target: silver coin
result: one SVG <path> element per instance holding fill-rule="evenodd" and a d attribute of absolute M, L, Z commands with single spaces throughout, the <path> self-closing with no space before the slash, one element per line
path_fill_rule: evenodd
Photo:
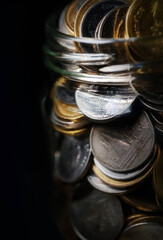
<path fill-rule="evenodd" d="M 122 207 L 120 202 L 118 198 L 114 195 L 104 193 L 94 189 L 88 194 L 84 197 L 71 202 L 70 209 L 70 216 L 73 228 L 80 239 L 85 240 L 109 240 L 107 239 L 113 240 L 117 237 L 121 230 L 123 225 L 123 216 Z"/>
<path fill-rule="evenodd" d="M 114 9 L 106 14 L 102 20 L 101 20 L 99 25 L 98 28 L 97 30 L 96 28 L 96 37 L 99 38 L 113 38 L 114 32 L 113 34 L 114 28 L 114 24 L 116 19 L 117 11 L 119 11 L 119 9 L 121 9 L 120 14 L 121 12 L 121 15 L 117 17 L 122 21 L 125 17 L 129 6 L 127 4 L 126 6 L 122 6 L 119 8 Z"/>
<path fill-rule="evenodd" d="M 155 222 L 143 222 L 135 224 L 134 224 L 124 230 L 118 239 L 119 240 L 128 240 L 126 239 L 139 240 L 137 239 L 142 240 L 162 240 L 163 236 L 163 224 Z"/>
<path fill-rule="evenodd" d="M 98 161 L 105 167 L 113 171 L 118 172 L 130 172 L 135 170 L 141 168 L 141 166 L 145 165 L 154 150 L 155 142 L 155 135 L 153 126 L 146 112 L 143 112 L 134 118 L 129 118 L 119 121 L 101 126 L 96 126 L 92 128 L 90 136 L 90 141 L 91 147 L 93 154 Z"/>
<path fill-rule="evenodd" d="M 101 89 L 101 93 L 103 89 L 103 94 L 101 94 L 98 90 L 90 89 L 89 88 L 85 90 L 83 89 L 79 89 L 75 92 L 75 96 L 76 102 L 79 108 L 83 113 L 84 115 L 93 120 L 98 121 L 104 121 L 111 120 L 127 112 L 130 112 L 131 110 L 130 108 L 137 96 L 129 86 L 127 87 L 113 87 L 109 86 L 111 87 L 104 87 Z"/>
<path fill-rule="evenodd" d="M 60 157 L 56 159 L 55 164 L 55 170 L 57 175 L 62 181 L 67 182 L 74 182 L 78 180 L 85 174 L 88 169 L 91 153 L 89 142 L 89 138 L 87 137 L 81 137 L 65 136 L 61 145 L 60 152 Z"/>
<path fill-rule="evenodd" d="M 98 1 L 92 6 L 87 10 L 82 19 L 80 29 L 80 35 L 83 37 L 95 37 L 95 34 L 96 28 L 98 24 L 106 14 L 114 9 L 124 5 L 126 2 L 122 0 L 100 0 L 102 1 Z"/>
<path fill-rule="evenodd" d="M 156 154 L 157 150 L 156 151 L 155 149 L 154 153 L 149 160 L 146 165 L 139 169 L 134 171 L 134 172 L 119 173 L 117 172 L 112 171 L 109 169 L 105 167 L 99 162 L 94 158 L 94 162 L 95 164 L 99 169 L 99 170 L 107 176 L 113 179 L 121 181 L 119 180 L 123 180 L 122 181 L 133 179 L 139 176 L 149 169 L 153 163 L 156 158 Z M 157 149 L 157 147 L 155 148 Z"/>
<path fill-rule="evenodd" d="M 52 123 L 65 129 L 73 130 L 74 129 L 79 129 L 87 125 L 88 123 L 89 125 L 89 121 L 88 120 L 83 118 L 82 121 L 74 122 L 76 121 L 68 121 L 61 119 L 58 117 L 57 116 L 54 112 L 55 111 L 52 111 L 51 116 L 51 121 Z"/>
<path fill-rule="evenodd" d="M 67 35 L 71 35 L 70 34 L 66 26 L 65 21 L 65 15 L 67 10 L 69 6 L 69 5 L 70 4 L 66 5 L 64 9 L 62 11 L 59 17 L 58 26 L 58 30 L 62 33 Z M 72 52 L 76 51 L 76 49 L 74 45 L 72 40 L 68 39 L 67 38 L 67 37 L 63 35 L 62 38 L 57 39 L 59 40 L 56 39 L 58 43 L 62 46 L 66 48 L 67 51 Z M 53 40 L 54 42 L 54 39 Z"/>
<path fill-rule="evenodd" d="M 122 0 L 100 0 L 102 1 L 98 1 L 90 7 L 88 9 L 83 16 L 81 21 L 80 28 L 80 37 L 90 37 L 94 38 L 97 26 L 102 19 L 106 14 L 114 9 L 124 5 L 125 3 L 126 5 L 126 1 Z M 84 52 L 94 52 L 93 46 L 84 44 L 81 44 L 81 47 Z"/>
<path fill-rule="evenodd" d="M 70 104 L 76 105 L 75 94 L 75 90 L 61 86 L 57 86 L 56 89 L 55 93 L 55 97 L 65 103 Z"/>
<path fill-rule="evenodd" d="M 163 112 L 163 105 L 155 104 L 148 101 L 142 98 L 140 98 L 140 99 L 144 106 L 150 110 L 158 112 Z"/>
<path fill-rule="evenodd" d="M 89 183 L 95 188 L 100 191 L 107 193 L 114 194 L 119 195 L 117 194 L 122 194 L 128 191 L 129 190 L 126 190 L 115 188 L 112 187 L 107 184 L 106 184 L 101 180 L 93 173 L 91 173 L 87 178 Z"/>

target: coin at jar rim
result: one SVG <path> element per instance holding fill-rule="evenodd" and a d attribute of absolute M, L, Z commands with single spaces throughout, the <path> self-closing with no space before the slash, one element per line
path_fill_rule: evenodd
<path fill-rule="evenodd" d="M 110 11 L 123 5 L 126 4 L 126 1 L 122 0 L 87 0 L 82 6 L 78 12 L 75 22 L 75 36 L 78 37 L 90 37 L 94 38 L 95 34 L 96 28 L 101 19 Z M 89 46 L 85 46 L 87 45 L 82 46 L 82 44 L 76 44 L 77 50 L 81 52 L 88 52 L 93 51 L 93 47 L 91 45 Z"/>
<path fill-rule="evenodd" d="M 118 198 L 114 195 L 104 193 L 94 189 L 93 191 L 92 191 L 84 197 L 75 201 L 72 201 L 70 205 L 70 217 L 74 230 L 80 239 L 99 240 L 103 240 L 108 239 L 113 240 L 117 237 L 121 230 L 123 225 L 123 213 L 121 204 Z"/>
<path fill-rule="evenodd" d="M 112 194 L 120 195 L 128 191 L 125 189 L 120 189 L 114 188 L 105 183 L 93 173 L 91 173 L 87 178 L 89 183 L 95 188 L 100 191 L 107 193 Z"/>
<path fill-rule="evenodd" d="M 154 190 L 153 191 L 151 179 L 150 177 L 149 179 L 147 179 L 136 188 L 128 193 L 125 194 L 120 197 L 128 204 L 134 207 L 143 211 L 150 212 L 154 212 L 159 211 L 159 209 L 156 202 Z"/>
<path fill-rule="evenodd" d="M 159 39 L 160 36 L 163 36 L 163 16 L 162 11 L 163 7 L 163 3 L 161 0 L 153 1 L 149 2 L 148 0 L 137 0 L 132 3 L 128 11 L 126 18 L 126 37 L 130 38 L 131 37 L 139 37 L 137 38 L 144 37 L 153 37 L 153 41 L 150 41 L 150 39 L 145 40 L 147 41 L 142 41 L 142 43 L 141 44 L 136 42 L 136 41 L 132 43 L 131 44 L 132 49 L 141 57 L 148 60 L 158 58 L 163 56 L 163 52 L 161 46 L 162 39 L 161 38 Z M 151 46 L 152 43 L 152 48 Z"/>
<path fill-rule="evenodd" d="M 124 240 L 128 239 L 137 240 L 137 239 L 142 240 L 146 239 L 151 240 L 155 239 L 158 240 L 162 240 L 163 232 L 163 224 L 159 222 L 158 223 L 156 222 L 149 221 L 147 222 L 142 222 L 134 224 L 130 226 L 125 229 L 124 230 L 120 235 L 118 239 L 119 240 Z"/>
<path fill-rule="evenodd" d="M 130 86 L 122 87 L 118 87 L 110 86 L 108 87 L 103 87 L 104 93 L 102 94 L 101 95 L 99 91 L 88 89 L 87 90 L 81 89 L 76 90 L 75 95 L 76 102 L 79 108 L 83 113 L 86 116 L 90 119 L 96 121 L 110 121 L 123 114 L 128 113 L 131 111 L 131 107 L 137 96 L 135 94 Z"/>
<path fill-rule="evenodd" d="M 98 29 L 97 37 L 100 38 L 117 38 L 118 34 L 122 34 L 122 37 L 124 37 L 124 30 L 126 29 L 122 30 L 122 29 L 120 31 L 120 27 L 121 28 L 126 28 L 121 26 L 124 26 L 125 17 L 129 6 L 127 5 L 124 6 L 122 6 L 117 9 L 113 9 L 112 11 L 108 12 L 100 22 L 100 26 L 99 24 Z"/>
<path fill-rule="evenodd" d="M 64 136 L 64 138 L 61 144 L 60 152 L 60 156 L 59 159 L 56 159 L 55 164 L 55 170 L 57 175 L 61 180 L 65 182 L 70 183 L 74 182 L 82 178 L 88 170 L 89 169 L 91 153 L 89 142 L 89 138 L 88 136 L 80 137 L 68 136 Z"/>
<path fill-rule="evenodd" d="M 82 128 L 89 124 L 88 120 L 83 118 L 82 117 L 81 121 L 75 122 L 72 120 L 73 121 L 69 121 L 65 119 L 61 119 L 56 115 L 54 111 L 52 111 L 51 116 L 51 120 L 52 124 L 53 124 L 65 130 L 77 130 Z"/>
<path fill-rule="evenodd" d="M 73 0 L 69 5 L 65 14 L 65 19 L 64 17 L 66 27 L 67 27 L 68 32 L 72 35 L 74 35 L 74 27 L 75 19 L 77 14 L 77 10 L 78 0 Z"/>
<path fill-rule="evenodd" d="M 124 120 L 119 121 L 101 126 L 96 126 L 92 128 L 90 136 L 90 141 L 91 147 L 93 154 L 98 161 L 105 167 L 113 171 L 118 172 L 128 172 L 133 171 L 137 169 L 146 164 L 146 163 L 153 152 L 155 143 L 155 135 L 153 126 L 146 112 L 142 112 L 141 114 L 137 114 L 134 118 L 128 118 Z"/>
<path fill-rule="evenodd" d="M 131 83 L 132 88 L 136 91 L 137 94 L 141 96 L 148 101 L 155 104 L 162 105 L 163 105 L 163 86 L 162 74 L 145 74 L 136 76 L 136 74 L 135 73 L 135 77 L 133 73 L 133 78 L 131 82 Z"/>
<path fill-rule="evenodd" d="M 145 166 L 133 172 L 120 173 L 112 171 L 107 168 L 103 166 L 94 158 L 94 162 L 97 167 L 102 173 L 111 178 L 115 180 L 123 181 L 128 180 L 134 179 L 140 176 L 141 175 L 143 175 L 152 165 L 156 159 L 157 155 L 158 151 L 157 153 L 158 149 L 156 145 L 154 152 Z"/>
<path fill-rule="evenodd" d="M 53 108 L 55 113 L 60 119 L 64 119 L 68 121 L 72 121 L 71 120 L 75 122 L 82 121 L 82 119 L 84 116 L 82 112 L 81 112 L 77 106 L 69 104 L 66 104 L 61 101 L 56 99 L 54 102 L 54 104 Z"/>
<path fill-rule="evenodd" d="M 159 197 L 157 198 L 163 201 L 163 151 L 161 151 L 161 155 L 157 165 L 155 169 L 154 168 L 153 177 L 153 185 L 156 195 L 157 196 Z"/>

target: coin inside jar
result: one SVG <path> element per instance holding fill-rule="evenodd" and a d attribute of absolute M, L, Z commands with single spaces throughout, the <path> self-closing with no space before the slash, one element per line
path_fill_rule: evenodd
<path fill-rule="evenodd" d="M 82 177 L 88 169 L 88 167 L 90 160 L 91 152 L 90 150 L 89 139 L 86 135 L 86 137 L 81 137 L 65 136 L 62 142 L 60 150 L 60 156 L 55 162 L 55 170 L 58 177 L 65 182 L 72 182 L 76 181 Z"/>
<path fill-rule="evenodd" d="M 128 11 L 126 18 L 126 35 L 128 38 L 131 37 L 139 37 L 137 38 L 145 37 L 151 37 L 151 41 L 150 42 L 150 38 L 146 41 L 140 39 L 140 41 L 136 41 L 130 44 L 130 46 L 136 53 L 138 55 L 142 58 L 148 60 L 156 58 L 159 58 L 163 56 L 163 53 L 162 48 L 160 42 L 162 42 L 163 30 L 163 16 L 162 12 L 163 6 L 163 2 L 160 0 L 155 1 L 141 0 L 137 0 L 132 3 Z"/>
<path fill-rule="evenodd" d="M 126 112 L 130 113 L 130 108 L 133 103 L 137 97 L 130 86 L 122 87 L 115 87 L 111 86 L 107 87 L 108 86 L 102 87 L 103 86 L 95 88 L 84 90 L 85 89 L 80 89 L 76 90 L 75 96 L 76 102 L 79 108 L 83 113 L 85 115 L 92 120 L 101 121 L 107 121 L 112 120 L 118 116 L 125 113 Z"/>
<path fill-rule="evenodd" d="M 131 226 L 130 226 L 123 231 L 118 239 L 119 240 L 124 240 L 128 239 L 137 240 L 137 239 L 142 240 L 146 239 L 151 240 L 155 239 L 160 240 L 162 240 L 163 232 L 163 224 L 159 222 L 158 223 L 156 222 L 149 221 L 147 222 L 140 222 L 138 225 L 138 223 Z"/>
<path fill-rule="evenodd" d="M 123 120 L 101 126 L 96 126 L 92 128 L 90 137 L 90 141 L 91 147 L 93 154 L 98 161 L 105 167 L 116 172 L 128 172 L 133 171 L 139 168 L 147 162 L 154 149 L 155 139 L 154 129 L 150 120 L 147 113 L 143 112 L 133 119 L 132 118 L 124 121 Z"/>
<path fill-rule="evenodd" d="M 124 194 L 122 197 L 123 200 L 130 205 L 143 211 L 153 212 L 158 211 L 159 211 L 159 209 L 156 202 L 154 191 L 152 187 L 152 185 L 151 178 L 148 178 L 136 188 L 128 193 Z"/>
<path fill-rule="evenodd" d="M 163 202 L 163 154 L 161 151 L 161 156 L 155 169 L 154 168 L 153 177 L 153 184 L 156 195 L 158 200 L 160 200 L 157 202 L 161 202 L 159 203 Z"/>
<path fill-rule="evenodd" d="M 100 191 L 107 193 L 113 194 L 120 195 L 126 192 L 127 191 L 126 189 L 122 189 L 114 188 L 105 183 L 93 173 L 91 174 L 87 177 L 89 183 L 95 188 Z"/>
<path fill-rule="evenodd" d="M 81 198 L 76 200 L 72 200 L 70 207 L 70 216 L 73 228 L 80 239 L 99 240 L 109 240 L 107 239 L 113 240 L 117 237 L 121 230 L 123 225 L 123 215 L 122 208 L 121 204 L 119 200 L 116 196 L 104 193 L 94 189 L 89 193 L 85 196 Z"/>
<path fill-rule="evenodd" d="M 85 2 L 80 9 L 77 15 L 75 23 L 75 36 L 78 37 L 90 37 L 94 38 L 95 36 L 95 32 L 98 24 L 107 13 L 114 9 L 124 5 L 125 3 L 126 5 L 126 1 L 120 0 L 89 0 Z M 80 44 L 81 45 L 77 45 L 78 50 L 82 52 L 89 52 L 91 48 L 91 46 L 85 45 L 84 46 Z"/>

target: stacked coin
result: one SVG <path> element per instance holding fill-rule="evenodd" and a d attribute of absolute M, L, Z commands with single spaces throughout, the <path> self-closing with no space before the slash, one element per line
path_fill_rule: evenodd
<path fill-rule="evenodd" d="M 163 52 L 160 46 L 163 41 L 163 18 L 161 12 L 163 4 L 161 0 L 148 1 L 144 0 L 72 0 L 61 12 L 57 18 L 51 17 L 46 26 L 47 34 L 47 42 L 44 48 L 46 66 L 61 75 L 55 80 L 52 76 L 53 86 L 50 92 L 50 98 L 53 103 L 50 119 L 55 132 L 54 165 L 54 176 L 58 194 L 59 204 L 65 199 L 65 209 L 59 222 L 59 226 L 67 239 L 86 239 L 90 240 L 117 239 L 162 239 L 163 227 L 163 218 L 162 214 L 163 206 L 163 176 L 162 172 L 163 162 L 162 140 L 163 126 Z"/>

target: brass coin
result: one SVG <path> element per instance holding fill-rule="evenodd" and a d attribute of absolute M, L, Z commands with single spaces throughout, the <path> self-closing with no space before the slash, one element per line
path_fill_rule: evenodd
<path fill-rule="evenodd" d="M 151 178 L 149 178 L 141 184 L 135 189 L 126 194 L 122 195 L 122 199 L 127 203 L 132 206 L 140 210 L 145 211 L 152 212 L 159 211 L 159 209 L 156 202 L 154 191 L 152 187 Z"/>
<path fill-rule="evenodd" d="M 82 114 L 78 107 L 74 105 L 66 104 L 62 102 L 61 101 L 56 99 L 54 102 L 54 111 L 58 117 L 62 119 L 66 119 L 68 121 L 74 120 L 72 121 L 76 122 L 82 120 L 82 118 L 86 118 L 84 116 L 84 114 Z"/>
<path fill-rule="evenodd" d="M 151 39 L 149 38 L 146 41 L 141 39 L 137 40 L 130 45 L 137 55 L 144 59 L 150 60 L 151 59 L 158 58 L 163 56 L 163 50 L 162 45 L 163 39 L 159 37 L 163 36 L 163 4 L 162 0 L 151 1 L 145 0 L 137 0 L 132 3 L 130 7 L 126 16 L 126 26 L 125 30 L 127 38 L 134 37 L 140 38 L 143 37 L 151 37 Z"/>
<path fill-rule="evenodd" d="M 148 176 L 149 176 L 153 169 L 157 163 L 160 157 L 160 148 L 158 148 L 158 153 L 155 161 L 153 165 L 148 169 L 146 173 L 142 175 L 135 179 L 133 179 L 129 181 L 121 181 L 115 180 L 110 178 L 104 174 L 94 165 L 93 166 L 93 171 L 95 174 L 96 175 L 104 182 L 113 187 L 122 188 L 129 188 L 136 185 L 138 183 L 142 181 Z"/>
<path fill-rule="evenodd" d="M 69 135 L 72 136 L 79 136 L 86 133 L 88 130 L 89 132 L 89 128 L 84 128 L 75 130 L 71 130 L 63 129 L 62 127 L 58 126 L 55 124 L 53 124 L 53 128 L 57 131 L 63 134 Z"/>
<path fill-rule="evenodd" d="M 159 200 L 160 198 L 163 202 L 163 152 L 162 150 L 160 158 L 156 167 L 154 170 L 153 175 L 153 183 L 154 189 L 156 193 L 156 194 L 158 197 Z"/>
<path fill-rule="evenodd" d="M 74 30 L 74 26 L 75 20 L 77 13 L 77 8 L 78 0 L 73 0 L 68 7 L 65 15 L 65 23 L 67 28 L 71 35 L 75 35 Z"/>

